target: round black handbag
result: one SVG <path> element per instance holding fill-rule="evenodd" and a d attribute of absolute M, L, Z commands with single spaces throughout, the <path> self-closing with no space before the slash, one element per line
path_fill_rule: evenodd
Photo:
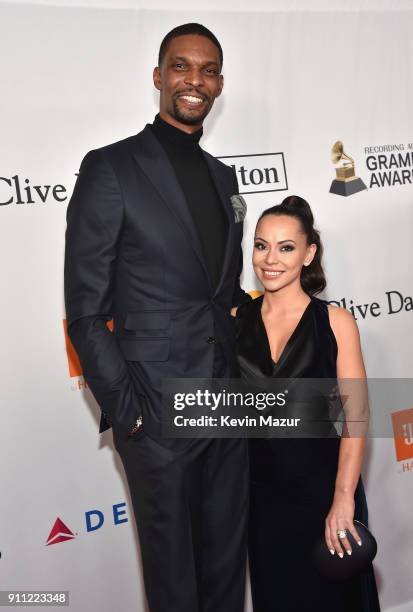
<path fill-rule="evenodd" d="M 362 542 L 362 546 L 358 545 L 351 533 L 347 531 L 347 536 L 352 548 L 352 554 L 348 555 L 344 550 L 344 558 L 340 558 L 336 552 L 333 556 L 329 551 L 324 536 L 315 544 L 313 558 L 315 565 L 320 573 L 327 578 L 337 581 L 347 580 L 357 574 L 366 570 L 373 560 L 377 552 L 377 543 L 375 538 L 364 524 L 354 519 L 355 527 L 360 536 Z"/>

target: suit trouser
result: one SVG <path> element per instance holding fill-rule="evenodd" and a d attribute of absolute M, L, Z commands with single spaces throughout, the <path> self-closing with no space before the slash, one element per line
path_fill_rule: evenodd
<path fill-rule="evenodd" d="M 232 439 L 200 439 L 185 452 L 177 453 L 161 446 L 151 438 L 144 436 L 137 442 L 120 440 L 114 435 L 115 446 L 123 462 L 129 486 L 140 541 L 146 594 L 151 612 L 242 612 L 245 586 L 246 544 L 246 526 L 248 506 L 247 478 L 248 473 L 246 440 Z"/>
<path fill-rule="evenodd" d="M 248 488 L 248 445 L 245 439 L 199 439 L 191 441 L 185 450 L 173 450 L 162 445 L 162 441 L 144 434 L 135 440 L 124 440 L 113 431 L 114 444 L 122 460 L 129 486 L 140 542 L 145 586 L 150 612 L 242 612 L 244 608 L 245 576 L 247 543 Z M 219 353 L 216 355 L 214 371 L 215 375 L 220 373 Z"/>

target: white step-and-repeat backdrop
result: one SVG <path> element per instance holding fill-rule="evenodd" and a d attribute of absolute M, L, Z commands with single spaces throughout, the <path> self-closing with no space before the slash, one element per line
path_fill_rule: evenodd
<path fill-rule="evenodd" d="M 352 310 L 359 324 L 369 377 L 413 377 L 413 284 L 412 279 L 413 239 L 413 5 L 408 1 L 262 1 L 178 2 L 107 2 L 0 3 L 1 112 L 0 117 L 1 414 L 0 589 L 69 589 L 73 611 L 145 611 L 137 537 L 122 465 L 112 445 L 112 432 L 98 436 L 99 412 L 66 339 L 62 273 L 66 209 L 82 156 L 90 150 L 140 131 L 157 113 L 157 96 L 151 77 L 162 35 L 181 22 L 198 21 L 210 28 L 223 43 L 225 90 L 205 124 L 204 148 L 236 167 L 241 191 L 248 201 L 243 287 L 258 290 L 250 263 L 255 222 L 261 211 L 290 194 L 300 194 L 311 203 L 324 241 L 328 282 L 326 297 Z M 372 528 L 380 543 L 375 564 L 383 611 L 413 612 L 412 508 L 413 504 L 413 400 L 388 406 L 390 436 L 370 440 L 364 471 Z M 340 139 L 366 189 L 344 196 L 329 192 L 335 173 L 330 148 Z"/>

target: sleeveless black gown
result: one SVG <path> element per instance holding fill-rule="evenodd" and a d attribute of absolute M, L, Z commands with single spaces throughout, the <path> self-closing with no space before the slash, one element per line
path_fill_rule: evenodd
<path fill-rule="evenodd" d="M 337 469 L 340 438 L 336 432 L 332 438 L 291 438 L 249 439 L 250 479 L 249 562 L 254 612 L 380 612 L 380 606 L 372 567 L 360 576 L 344 583 L 331 582 L 321 576 L 313 566 L 311 556 L 315 541 L 324 534 L 325 520 L 332 503 Z M 261 315 L 263 296 L 238 307 L 236 322 L 237 354 L 242 378 L 250 383 L 263 377 L 294 378 L 336 378 L 337 344 L 329 322 L 327 303 L 313 296 L 302 317 L 287 343 L 277 363 L 273 362 L 267 335 Z M 367 505 L 361 478 L 355 494 L 355 518 L 367 525 Z"/>

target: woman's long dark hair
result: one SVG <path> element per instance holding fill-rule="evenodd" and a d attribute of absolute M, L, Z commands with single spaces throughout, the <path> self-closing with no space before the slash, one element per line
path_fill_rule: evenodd
<path fill-rule="evenodd" d="M 307 266 L 303 266 L 300 279 L 303 290 L 310 296 L 321 292 L 326 286 L 326 280 L 322 265 L 323 248 L 318 230 L 314 228 L 314 218 L 310 207 L 306 200 L 298 196 L 292 195 L 284 199 L 282 203 L 267 209 L 259 217 L 258 222 L 264 217 L 268 215 L 285 215 L 297 218 L 300 222 L 302 229 L 307 239 L 307 245 L 314 244 L 318 247 L 311 263 Z"/>

